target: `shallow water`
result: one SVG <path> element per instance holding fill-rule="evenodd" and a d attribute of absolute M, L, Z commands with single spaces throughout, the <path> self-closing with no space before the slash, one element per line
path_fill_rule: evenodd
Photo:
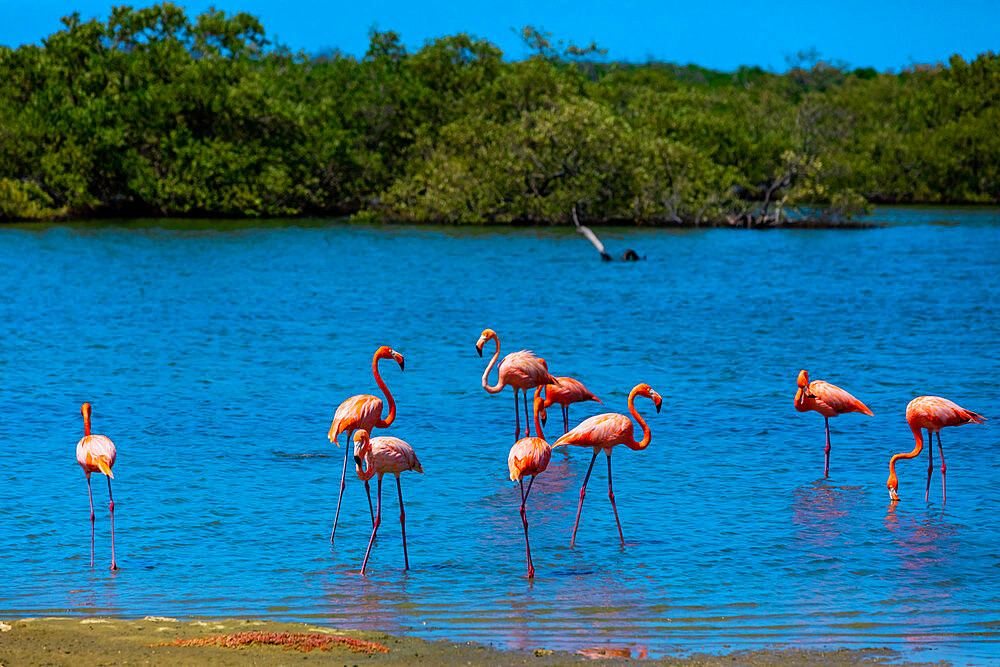
<path fill-rule="evenodd" d="M 812 647 L 890 646 L 912 659 L 988 662 L 1000 660 L 1000 432 L 994 424 L 944 430 L 949 502 L 942 507 L 937 452 L 929 504 L 923 500 L 927 456 L 899 464 L 901 504 L 890 506 L 885 488 L 888 457 L 914 445 L 903 414 L 910 397 L 940 394 L 996 420 L 1000 338 L 1000 213 L 981 210 L 886 209 L 874 217 L 887 225 L 860 231 L 607 230 L 600 233 L 613 255 L 631 246 L 647 261 L 604 264 L 580 235 L 555 231 L 352 226 L 324 220 L 233 224 L 168 221 L 0 227 L 0 400 L 6 464 L 0 470 L 0 610 L 4 615 L 247 616 L 301 620 L 517 648 L 616 646 L 653 656 L 781 645 Z M 589 451 L 557 452 L 532 491 L 527 508 L 537 579 L 526 580 L 518 488 L 506 478 L 506 456 L 513 438 L 511 392 L 490 397 L 479 386 L 484 366 L 472 346 L 487 325 L 500 333 L 502 354 L 526 347 L 546 358 L 553 373 L 577 377 L 606 402 L 572 406 L 571 423 L 605 410 L 624 412 L 629 388 L 646 381 L 665 397 L 659 416 L 645 398 L 636 402 L 653 429 L 652 446 L 641 452 L 618 448 L 612 456 L 615 493 L 627 545 L 621 549 L 607 496 L 604 456 L 594 466 L 575 550 L 568 543 Z M 385 479 L 382 525 L 365 578 L 357 575 L 371 529 L 362 484 L 350 475 L 335 549 L 328 542 L 344 454 L 325 439 L 336 405 L 351 394 L 378 392 L 370 373 L 371 354 L 384 343 L 406 355 L 406 372 L 385 361 L 381 371 L 398 404 L 398 419 L 389 431 L 413 445 L 427 473 L 402 475 L 411 570 L 403 571 L 395 483 Z M 118 572 L 111 574 L 106 484 L 95 476 L 96 568 L 90 569 L 88 505 L 84 476 L 73 460 L 83 400 L 94 405 L 94 428 L 118 445 L 114 485 Z M 831 478 L 823 480 L 823 418 L 791 407 L 799 369 L 848 389 L 874 409 L 875 417 L 853 414 L 832 420 Z M 557 408 L 545 429 L 551 442 L 563 429 Z"/>

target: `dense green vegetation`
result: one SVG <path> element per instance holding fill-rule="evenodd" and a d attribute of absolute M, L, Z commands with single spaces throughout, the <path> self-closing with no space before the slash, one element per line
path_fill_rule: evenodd
<path fill-rule="evenodd" d="M 0 47 L 0 219 L 41 219 L 71 215 L 257 216 L 331 214 L 420 222 L 567 222 L 574 206 L 582 221 L 761 225 L 780 223 L 797 214 L 816 220 L 842 220 L 877 202 L 1000 203 L 1000 58 L 991 52 L 968 63 L 954 55 L 946 66 L 915 66 L 895 75 L 812 60 L 781 75 L 750 67 L 728 74 L 690 66 L 605 64 L 589 60 L 597 46 L 564 48 L 536 29 L 523 31 L 534 56 L 510 63 L 494 45 L 463 34 L 438 39 L 409 54 L 395 33 L 371 31 L 369 50 L 361 60 L 335 53 L 311 57 L 268 44 L 261 24 L 250 15 L 211 11 L 192 20 L 170 2 L 142 9 L 115 8 L 106 24 L 72 16 L 40 46 Z"/>

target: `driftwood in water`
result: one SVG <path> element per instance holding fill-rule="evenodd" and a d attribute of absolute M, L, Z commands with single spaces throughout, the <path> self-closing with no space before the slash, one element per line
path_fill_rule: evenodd
<path fill-rule="evenodd" d="M 602 243 L 592 231 L 587 227 L 580 224 L 577 215 L 576 208 L 575 205 L 572 209 L 573 220 L 577 230 L 582 234 L 593 244 L 600 254 L 602 261 L 611 261 L 611 257 L 606 251 Z"/>

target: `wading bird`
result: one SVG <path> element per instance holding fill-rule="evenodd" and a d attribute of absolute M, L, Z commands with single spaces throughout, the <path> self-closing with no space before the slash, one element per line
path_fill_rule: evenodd
<path fill-rule="evenodd" d="M 557 376 L 558 384 L 554 385 L 547 385 L 545 388 L 544 407 L 547 408 L 554 404 L 561 404 L 564 423 L 564 433 L 568 432 L 569 428 L 568 407 L 570 403 L 589 401 L 595 401 L 602 404 L 602 401 L 593 394 L 579 381 L 571 377 Z"/>
<path fill-rule="evenodd" d="M 950 400 L 934 396 L 920 396 L 912 400 L 908 405 L 906 411 L 906 419 L 915 438 L 915 447 L 911 452 L 894 454 L 889 461 L 889 477 L 886 484 L 892 501 L 898 501 L 898 482 L 895 470 L 895 464 L 898 459 L 913 459 L 921 453 L 923 446 L 922 429 L 928 430 L 929 454 L 927 485 L 925 492 L 925 503 L 929 497 L 929 489 L 933 463 L 933 434 L 937 433 L 938 446 L 941 459 L 942 489 L 942 505 L 946 500 L 945 476 L 946 468 L 940 438 L 940 429 L 950 426 L 957 426 L 969 423 L 984 423 L 985 419 L 981 415 L 962 408 Z"/>
<path fill-rule="evenodd" d="M 651 430 L 635 409 L 634 398 L 639 394 L 652 400 L 658 413 L 661 409 L 662 397 L 647 384 L 642 383 L 635 386 L 630 392 L 627 403 L 629 412 L 640 425 L 644 435 L 641 441 L 635 442 L 633 435 L 633 425 L 629 417 L 618 413 L 606 413 L 590 417 L 559 438 L 553 446 L 555 448 L 570 445 L 593 448 L 593 456 L 580 492 L 578 508 L 571 541 L 571 547 L 575 545 L 575 540 L 587 484 L 598 453 L 603 449 L 607 457 L 609 496 L 614 512 L 622 546 L 624 542 L 612 487 L 611 461 L 612 447 L 621 443 L 633 450 L 642 450 L 648 447 L 651 441 Z"/>
<path fill-rule="evenodd" d="M 369 438 L 368 430 L 362 429 L 355 432 L 353 437 L 354 445 L 354 457 L 358 477 L 366 482 L 377 473 L 377 509 L 371 536 L 360 573 L 364 573 L 376 533 L 381 521 L 381 487 L 383 474 L 393 473 L 396 479 L 400 508 L 400 519 L 403 545 L 405 569 L 408 569 L 408 561 L 405 531 L 405 515 L 399 473 L 410 470 L 423 474 L 423 469 L 410 445 L 396 437 L 381 437 Z"/>
<path fill-rule="evenodd" d="M 824 381 L 818 380 L 810 382 L 807 370 L 800 370 L 797 381 L 798 389 L 795 396 L 794 403 L 795 409 L 800 412 L 815 410 L 824 416 L 826 435 L 824 477 L 829 477 L 830 440 L 829 425 L 829 418 L 852 412 L 858 412 L 873 416 L 872 411 L 865 405 L 848 392 L 834 385 Z"/>
<path fill-rule="evenodd" d="M 519 440 L 512 446 L 508 456 L 508 467 L 511 481 L 518 481 L 522 499 L 520 511 L 524 529 L 526 546 L 527 572 L 528 578 L 534 578 L 534 569 L 531 556 L 525 505 L 535 477 L 546 469 L 549 463 L 551 454 L 551 447 L 546 441 L 539 421 L 542 408 L 541 385 L 536 390 L 534 400 L 534 416 L 536 432 L 536 437 L 526 437 Z M 523 477 L 531 475 L 526 491 L 523 484 Z"/>
<path fill-rule="evenodd" d="M 349 398 L 340 404 L 336 411 L 328 436 L 330 441 L 337 444 L 336 439 L 342 433 L 347 432 L 347 441 L 345 445 L 345 456 L 336 513 L 330 541 L 333 545 L 342 498 L 345 487 L 346 471 L 352 434 L 355 430 L 364 429 L 370 433 L 375 428 L 386 428 L 393 423 L 396 413 L 396 406 L 393 398 L 378 371 L 377 365 L 379 360 L 393 358 L 403 371 L 404 359 L 402 355 L 386 346 L 380 346 L 372 358 L 372 370 L 376 383 L 385 395 L 388 406 L 388 412 L 385 418 L 381 418 L 383 404 L 381 399 L 372 395 L 357 395 Z M 373 524 L 374 517 L 370 495 L 370 488 L 366 478 L 365 487 Z"/>
<path fill-rule="evenodd" d="M 519 424 L 518 390 L 524 391 L 524 401 L 526 425 L 525 436 L 529 435 L 529 421 L 526 395 L 528 390 L 544 384 L 555 384 L 559 383 L 548 371 L 545 360 L 535 356 L 531 351 L 522 350 L 505 355 L 498 368 L 499 380 L 497 385 L 491 387 L 488 383 L 488 376 L 499 356 L 500 342 L 496 333 L 491 329 L 485 329 L 476 343 L 477 351 L 482 358 L 483 348 L 487 340 L 493 340 L 496 344 L 495 352 L 483 374 L 481 383 L 484 390 L 491 394 L 497 394 L 506 386 L 511 386 L 514 391 L 515 415 L 515 441 L 520 437 Z"/>
<path fill-rule="evenodd" d="M 84 423 L 84 436 L 78 443 L 76 449 L 76 458 L 79 465 L 83 468 L 88 486 L 88 495 L 90 503 L 91 537 L 91 567 L 93 566 L 94 550 L 94 525 L 95 519 L 90 478 L 91 473 L 102 473 L 107 477 L 109 491 L 112 557 L 111 570 L 116 570 L 114 535 L 114 505 L 110 482 L 114 476 L 111 470 L 116 460 L 116 448 L 110 439 L 103 435 L 91 435 L 91 417 L 92 409 L 90 403 L 84 403 L 81 407 Z"/>

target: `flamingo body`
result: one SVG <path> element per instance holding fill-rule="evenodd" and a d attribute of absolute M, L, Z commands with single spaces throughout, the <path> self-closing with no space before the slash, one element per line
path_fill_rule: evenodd
<path fill-rule="evenodd" d="M 929 448 L 927 484 L 925 492 L 925 503 L 929 498 L 929 489 L 933 463 L 933 434 L 937 433 L 938 447 L 941 458 L 942 488 L 942 503 L 946 502 L 946 485 L 945 480 L 946 468 L 940 436 L 940 430 L 945 427 L 962 425 L 970 423 L 985 423 L 986 419 L 979 414 L 963 408 L 945 398 L 934 396 L 922 396 L 912 399 L 906 408 L 906 419 L 915 438 L 915 448 L 911 451 L 893 455 L 889 463 L 889 477 L 886 484 L 892 501 L 898 501 L 898 480 L 895 470 L 896 460 L 914 458 L 920 454 L 924 444 L 922 432 L 925 428 L 928 432 Z"/>
<path fill-rule="evenodd" d="M 357 476 L 366 482 L 377 474 L 377 509 L 370 541 L 362 564 L 361 573 L 363 575 L 378 528 L 381 522 L 381 487 L 383 475 L 389 473 L 395 476 L 399 495 L 400 513 L 405 569 L 408 569 L 408 560 L 405 531 L 405 515 L 399 473 L 411 470 L 422 474 L 423 470 L 411 446 L 399 438 L 385 436 L 370 438 L 367 430 L 361 429 L 354 433 L 354 454 Z"/>
<path fill-rule="evenodd" d="M 601 403 L 603 402 L 592 393 L 579 381 L 574 378 L 565 376 L 557 376 L 558 383 L 547 387 L 545 393 L 545 408 L 555 404 L 567 405 L 575 402 L 594 401 Z"/>
<path fill-rule="evenodd" d="M 614 512 L 622 547 L 624 540 L 617 511 L 612 485 L 611 458 L 613 446 L 623 444 L 632 450 L 642 450 L 648 447 L 651 442 L 651 431 L 646 423 L 635 409 L 634 400 L 637 395 L 648 397 L 653 401 L 657 412 L 661 410 L 662 398 L 648 384 L 642 383 L 635 386 L 630 392 L 627 403 L 630 415 L 641 425 L 643 433 L 642 441 L 635 441 L 633 435 L 634 429 L 632 421 L 626 415 L 615 413 L 605 413 L 588 418 L 558 439 L 552 448 L 570 445 L 593 448 L 593 456 L 581 489 L 576 520 L 571 539 L 571 547 L 574 545 L 587 484 L 598 453 L 603 450 L 607 457 L 609 496 Z"/>
<path fill-rule="evenodd" d="M 477 351 L 481 357 L 483 348 L 487 340 L 493 340 L 496 345 L 495 352 L 483 374 L 481 384 L 484 390 L 491 394 L 499 393 L 505 386 L 510 386 L 514 389 L 515 407 L 515 441 L 520 433 L 517 395 L 519 390 L 524 392 L 526 428 L 525 436 L 529 435 L 527 403 L 527 391 L 540 385 L 558 384 L 558 380 L 549 373 L 546 361 L 528 350 L 522 350 L 506 355 L 498 367 L 499 380 L 496 385 L 490 386 L 488 376 L 499 358 L 500 342 L 496 332 L 491 329 L 485 329 L 476 343 Z"/>
<path fill-rule="evenodd" d="M 829 418 L 856 411 L 873 417 L 872 411 L 867 406 L 844 389 L 830 383 L 819 380 L 810 381 L 806 370 L 800 370 L 797 382 L 798 387 L 794 401 L 794 406 L 797 411 L 804 412 L 812 410 L 824 415 L 826 441 L 824 463 L 824 476 L 829 478 L 829 461 L 831 448 L 829 430 Z"/>
<path fill-rule="evenodd" d="M 355 431 L 362 429 L 370 433 L 375 428 L 386 428 L 394 422 L 396 411 L 396 406 L 393 398 L 378 371 L 378 362 L 382 359 L 394 359 L 403 371 L 404 359 L 402 355 L 387 346 L 380 346 L 373 355 L 372 370 L 376 383 L 385 395 L 388 406 L 388 411 L 385 417 L 381 417 L 383 402 L 379 397 L 371 395 L 355 395 L 342 402 L 336 410 L 328 435 L 330 441 L 337 444 L 337 439 L 341 433 L 347 432 L 349 441 Z M 346 475 L 348 455 L 348 450 L 345 446 L 345 454 L 335 519 L 330 540 L 333 545 L 339 518 L 339 513 L 346 484 Z M 370 488 L 366 478 L 365 488 L 369 503 L 370 513 L 373 525 L 375 520 L 370 494 Z"/>
<path fill-rule="evenodd" d="M 111 570 L 117 570 L 115 554 L 114 527 L 114 505 L 111 487 L 111 481 L 114 477 L 111 469 L 116 461 L 116 447 L 110 439 L 103 435 L 91 434 L 91 423 L 92 407 L 88 402 L 80 406 L 84 421 L 84 437 L 77 443 L 76 452 L 77 463 L 81 466 L 84 472 L 88 487 L 88 497 L 90 506 L 91 534 L 91 567 L 93 566 L 95 513 L 93 507 L 92 490 L 90 477 L 92 473 L 100 473 L 105 475 L 108 481 L 112 556 Z"/>

